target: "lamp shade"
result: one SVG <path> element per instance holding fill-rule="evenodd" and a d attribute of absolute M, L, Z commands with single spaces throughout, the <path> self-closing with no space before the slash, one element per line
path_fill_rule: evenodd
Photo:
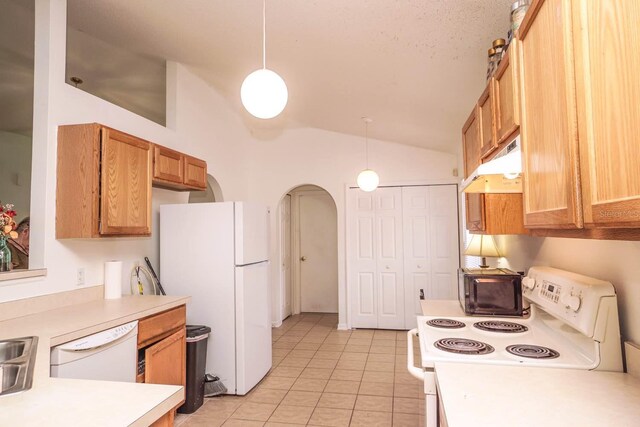
<path fill-rule="evenodd" d="M 241 87 L 241 97 L 242 103 L 248 112 L 254 116 L 261 119 L 270 119 L 275 117 L 283 111 L 288 101 L 288 92 L 287 87 L 283 79 L 276 73 L 268 69 L 260 69 L 253 72 L 246 77 Z"/>
<path fill-rule="evenodd" d="M 475 234 L 472 238 L 464 253 L 466 255 L 472 256 L 487 257 L 500 257 L 502 256 L 499 252 L 493 236 L 489 235 L 483 235 Z"/>
<path fill-rule="evenodd" d="M 366 192 L 370 192 L 375 190 L 378 186 L 379 182 L 379 178 L 378 174 L 374 171 L 370 169 L 365 169 L 358 175 L 357 180 L 358 187 L 362 190 Z"/>

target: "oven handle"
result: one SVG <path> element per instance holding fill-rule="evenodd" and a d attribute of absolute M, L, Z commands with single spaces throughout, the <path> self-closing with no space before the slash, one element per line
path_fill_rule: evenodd
<path fill-rule="evenodd" d="M 418 330 L 415 328 L 407 332 L 407 368 L 410 374 L 419 380 L 424 381 L 424 372 L 422 369 L 415 367 L 414 363 L 413 346 L 413 336 L 418 336 Z"/>

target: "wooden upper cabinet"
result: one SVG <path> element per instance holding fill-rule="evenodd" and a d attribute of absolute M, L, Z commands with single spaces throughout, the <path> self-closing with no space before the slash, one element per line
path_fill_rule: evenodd
<path fill-rule="evenodd" d="M 205 189 L 207 184 L 207 166 L 205 161 L 189 156 L 184 155 L 184 184 L 193 187 L 200 189 Z"/>
<path fill-rule="evenodd" d="M 481 159 L 491 155 L 498 145 L 495 136 L 494 117 L 493 94 L 492 87 L 494 83 L 494 79 L 492 78 L 478 101 L 478 106 L 477 111 L 480 130 L 480 149 Z"/>
<path fill-rule="evenodd" d="M 466 179 L 481 163 L 480 154 L 480 129 L 476 105 L 465 123 L 462 129 L 463 152 L 464 160 L 464 175 Z"/>
<path fill-rule="evenodd" d="M 101 197 L 100 202 L 101 206 L 100 235 L 151 235 L 151 174 L 152 162 L 151 143 L 132 136 L 106 127 L 101 128 L 102 140 Z"/>
<path fill-rule="evenodd" d="M 190 156 L 168 148 L 158 145 L 154 145 L 154 170 L 153 185 L 157 187 L 180 191 L 185 191 L 202 190 L 206 189 L 207 166 L 205 161 Z"/>
<path fill-rule="evenodd" d="M 586 227 L 631 227 L 640 228 L 640 145 L 637 128 L 640 121 L 640 49 L 640 6 L 637 0 L 574 1 L 574 31 L 577 79 L 577 90 L 580 145 L 580 156 L 584 219 Z"/>
<path fill-rule="evenodd" d="M 524 175 L 523 186 L 525 225 L 531 228 L 581 228 L 583 224 L 582 218 L 580 186 L 578 170 L 578 148 L 574 65 L 571 24 L 571 0 L 543 0 L 534 1 L 519 31 L 519 65 L 521 81 L 521 133 Z"/>
<path fill-rule="evenodd" d="M 151 193 L 152 161 L 151 146 L 149 142 L 98 124 L 88 124 L 60 126 L 58 130 L 58 140 L 56 214 L 56 238 L 87 238 L 122 235 L 149 236 L 151 231 Z"/>
<path fill-rule="evenodd" d="M 518 79 L 517 66 L 517 56 L 518 42 L 515 38 L 510 44 L 506 54 L 503 58 L 495 74 L 493 81 L 494 113 L 496 136 L 496 141 L 498 146 L 507 140 L 518 131 L 520 122 L 519 113 Z"/>
<path fill-rule="evenodd" d="M 469 176 L 481 163 L 480 154 L 480 124 L 477 106 L 474 106 L 474 109 L 464 125 L 462 131 L 465 178 Z M 485 227 L 484 208 L 484 195 L 480 194 L 465 194 L 466 202 L 466 226 L 469 231 L 483 231 Z"/>
<path fill-rule="evenodd" d="M 153 175 L 154 183 L 161 182 L 165 182 L 177 184 L 183 184 L 184 178 L 184 172 L 183 154 L 159 145 L 154 145 L 154 173 Z"/>

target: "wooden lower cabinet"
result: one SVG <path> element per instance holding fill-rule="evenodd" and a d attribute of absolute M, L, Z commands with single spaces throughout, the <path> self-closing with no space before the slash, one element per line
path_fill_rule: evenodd
<path fill-rule="evenodd" d="M 157 420 L 152 424 L 151 423 L 151 427 L 174 427 L 175 411 L 172 410 L 167 413 Z"/>
<path fill-rule="evenodd" d="M 140 320 L 138 327 L 138 371 L 137 382 L 141 382 L 153 384 L 186 385 L 186 308 L 184 305 Z M 183 400 L 171 412 L 171 421 L 168 425 L 163 423 L 168 414 L 157 421 L 154 426 L 172 425 L 174 412 L 185 401 Z"/>

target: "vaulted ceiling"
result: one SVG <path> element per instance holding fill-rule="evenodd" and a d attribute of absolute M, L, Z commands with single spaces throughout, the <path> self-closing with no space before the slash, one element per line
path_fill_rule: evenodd
<path fill-rule="evenodd" d="M 458 151 L 460 128 L 485 85 L 486 51 L 493 39 L 506 36 L 509 25 L 509 0 L 267 0 L 267 67 L 276 71 L 286 80 L 290 94 L 289 103 L 282 117 L 267 123 L 249 117 L 240 104 L 239 89 L 244 77 L 261 66 L 262 4 L 261 0 L 135 0 L 68 0 L 70 25 L 108 42 L 154 58 L 164 58 L 185 64 L 219 91 L 243 116 L 249 127 L 282 126 L 308 126 L 362 136 L 364 129 L 361 116 L 373 117 L 369 135 L 375 138 L 452 152 Z"/>

